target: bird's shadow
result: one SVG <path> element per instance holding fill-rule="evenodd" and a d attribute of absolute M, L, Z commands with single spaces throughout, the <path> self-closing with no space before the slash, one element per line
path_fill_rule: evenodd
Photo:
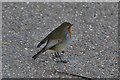
<path fill-rule="evenodd" d="M 93 80 L 90 78 L 86 77 L 75 74 L 71 73 L 65 72 L 54 70 L 53 73 L 54 75 L 56 73 L 66 75 L 79 78 L 87 80 Z"/>

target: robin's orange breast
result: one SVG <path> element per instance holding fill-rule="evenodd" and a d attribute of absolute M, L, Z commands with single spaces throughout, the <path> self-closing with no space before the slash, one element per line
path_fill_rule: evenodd
<path fill-rule="evenodd" d="M 70 35 L 70 38 L 72 38 L 72 33 L 71 28 L 68 28 L 68 31 Z"/>

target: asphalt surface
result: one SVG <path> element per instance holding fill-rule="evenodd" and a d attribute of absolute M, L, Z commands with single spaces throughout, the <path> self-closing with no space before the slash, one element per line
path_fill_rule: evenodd
<path fill-rule="evenodd" d="M 118 49 L 117 36 L 118 26 L 117 28 L 118 22 L 118 4 L 116 3 L 82 3 L 84 2 L 78 3 L 55 3 L 51 2 L 51 3 L 32 2 L 28 3 L 22 2 L 17 3 L 3 2 L 2 5 L 2 62 L 3 78 L 54 78 L 54 77 L 58 78 L 63 78 L 76 77 L 71 75 L 61 74 L 54 71 L 66 72 L 72 74 L 74 74 L 91 78 L 113 78 L 117 77 L 119 72 L 118 69 Z M 66 21 L 70 22 L 74 24 L 72 28 L 73 32 L 72 44 L 74 45 L 73 47 L 69 46 L 68 47 L 64 54 L 61 54 L 62 59 L 69 61 L 68 63 L 57 63 L 57 58 L 53 59 L 54 53 L 49 51 L 46 52 L 42 54 L 35 60 L 32 59 L 32 56 L 38 52 L 41 48 L 37 49 L 36 47 L 39 42 L 53 30 L 65 21 Z"/>

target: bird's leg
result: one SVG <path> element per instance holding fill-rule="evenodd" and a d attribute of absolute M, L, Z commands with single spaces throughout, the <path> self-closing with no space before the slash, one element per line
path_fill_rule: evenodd
<path fill-rule="evenodd" d="M 58 58 L 60 58 L 60 56 L 58 52 L 53 53 L 55 54 L 53 58 L 53 59 Z"/>
<path fill-rule="evenodd" d="M 57 52 L 55 52 L 55 57 L 59 57 L 59 53 Z"/>
<path fill-rule="evenodd" d="M 62 62 L 62 60 L 60 54 L 57 52 L 56 52 L 58 57 L 59 57 Z"/>
<path fill-rule="evenodd" d="M 63 61 L 59 53 L 57 52 L 56 52 L 60 59 L 60 62 L 65 63 L 67 63 L 67 61 Z"/>

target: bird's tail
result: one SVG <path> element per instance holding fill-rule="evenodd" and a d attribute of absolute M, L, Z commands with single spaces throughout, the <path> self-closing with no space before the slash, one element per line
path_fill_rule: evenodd
<path fill-rule="evenodd" d="M 37 54 L 35 54 L 32 58 L 35 60 L 39 55 L 40 54 L 46 51 L 45 48 L 47 47 L 44 47 L 44 48 L 40 50 Z"/>

